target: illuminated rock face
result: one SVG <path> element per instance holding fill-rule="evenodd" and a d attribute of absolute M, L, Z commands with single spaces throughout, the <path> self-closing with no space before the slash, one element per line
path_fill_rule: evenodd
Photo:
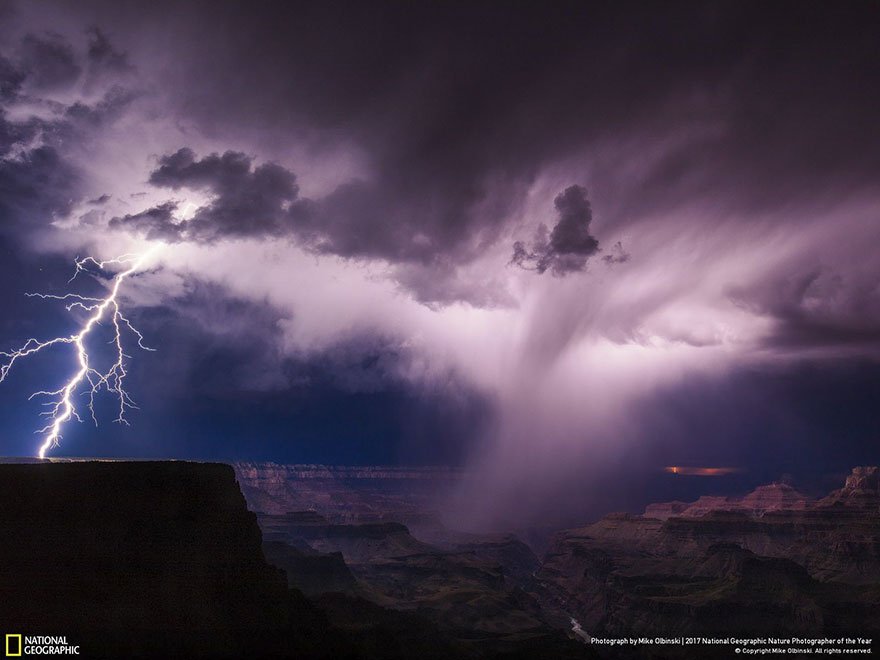
<path fill-rule="evenodd" d="M 671 501 L 673 502 L 655 503 L 647 505 L 645 511 L 645 517 L 654 518 L 664 520 L 674 516 L 681 516 L 692 504 L 680 501 Z"/>
<path fill-rule="evenodd" d="M 880 495 L 880 467 L 876 466 L 862 466 L 854 468 L 850 476 L 846 478 L 845 488 L 849 490 L 865 490 Z"/>
<path fill-rule="evenodd" d="M 671 517 L 701 517 L 712 512 L 723 511 L 739 511 L 751 516 L 759 517 L 769 512 L 785 510 L 804 510 L 812 506 L 813 500 L 787 484 L 781 483 L 775 483 L 760 486 L 744 497 L 710 496 L 703 496 L 693 503 L 673 502 L 650 504 L 645 508 L 645 516 L 665 520 Z"/>
<path fill-rule="evenodd" d="M 233 466 L 251 510 L 272 515 L 282 515 L 292 512 L 313 510 L 334 524 L 364 523 L 394 521 L 413 527 L 435 527 L 440 523 L 435 502 L 461 479 L 461 472 L 452 468 L 371 466 L 353 467 L 340 467 L 317 465 L 282 465 L 271 463 L 235 463 Z"/>
<path fill-rule="evenodd" d="M 644 517 L 616 513 L 588 526 L 559 533 L 547 553 L 537 574 L 543 604 L 570 612 L 584 629 L 594 634 L 687 634 L 691 632 L 796 633 L 841 633 L 862 629 L 880 633 L 880 497 L 877 467 L 855 468 L 843 487 L 815 503 L 783 483 L 763 486 L 743 498 L 704 497 L 692 504 L 676 502 L 648 506 Z"/>
<path fill-rule="evenodd" d="M 874 466 L 861 466 L 853 469 L 851 474 L 847 477 L 844 487 L 831 493 L 820 501 L 820 505 L 828 506 L 845 507 L 845 511 L 859 511 L 876 514 L 880 513 L 880 467 Z"/>

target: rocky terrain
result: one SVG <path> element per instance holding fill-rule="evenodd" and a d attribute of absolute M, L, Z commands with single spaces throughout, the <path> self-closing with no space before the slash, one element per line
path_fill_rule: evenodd
<path fill-rule="evenodd" d="M 565 638 L 544 621 L 539 604 L 523 588 L 539 564 L 530 548 L 511 535 L 478 536 L 452 532 L 443 526 L 434 508 L 434 501 L 461 477 L 457 471 L 440 468 L 341 467 L 237 463 L 234 467 L 242 489 L 264 532 L 266 556 L 287 572 L 289 585 L 311 595 L 341 592 L 401 611 L 421 613 L 453 637 L 474 648 L 516 645 L 523 641 Z"/>
<path fill-rule="evenodd" d="M 81 463 L 0 465 L 0 619 L 7 630 L 61 631 L 71 637 L 101 638 L 101 649 L 153 648 L 161 639 L 151 639 L 150 633 L 161 630 L 185 644 L 213 654 L 240 647 L 251 631 L 284 628 L 287 593 L 283 572 L 267 564 L 262 556 L 260 531 L 237 486 L 229 466 L 175 462 L 85 462 Z"/>
<path fill-rule="evenodd" d="M 875 467 L 854 469 L 844 487 L 815 502 L 783 483 L 760 487 L 743 498 L 702 498 L 691 504 L 676 502 L 648 506 L 643 516 L 612 514 L 591 525 L 559 533 L 536 575 L 544 607 L 568 613 L 587 631 L 595 635 L 668 635 L 701 633 L 800 634 L 816 633 L 843 634 L 880 629 L 880 471 Z"/>
<path fill-rule="evenodd" d="M 877 467 L 855 468 L 840 489 L 813 499 L 784 484 L 765 485 L 742 497 L 703 496 L 696 501 L 648 505 L 643 515 L 611 514 L 590 525 L 559 532 L 542 558 L 511 534 L 474 535 L 426 524 L 420 533 L 396 518 L 401 512 L 423 522 L 428 518 L 418 507 L 431 501 L 419 471 L 391 473 L 327 471 L 300 490 L 294 470 L 278 469 L 269 477 L 252 472 L 246 495 L 263 482 L 272 492 L 247 505 L 235 479 L 243 474 L 225 465 L 177 462 L 72 462 L 0 465 L 0 618 L 9 629 L 64 634 L 97 657 L 161 656 L 347 658 L 568 658 L 614 657 L 614 651 L 587 643 L 590 637 L 758 634 L 880 636 L 880 474 Z M 314 495 L 317 505 L 281 513 L 285 502 L 300 504 Z M 354 513 L 344 513 L 345 497 L 353 491 Z M 676 657 L 676 649 L 666 648 L 657 657 Z M 315 484 L 330 481 L 331 497 Z"/>
<path fill-rule="evenodd" d="M 461 472 L 450 468 L 423 467 L 409 468 L 381 466 L 349 467 L 314 465 L 281 465 L 273 463 L 234 463 L 234 467 L 238 481 L 251 509 L 261 513 L 276 515 L 309 510 L 317 512 L 332 523 L 359 523 L 393 521 L 412 526 L 439 526 L 439 517 L 433 503 L 461 478 Z"/>
<path fill-rule="evenodd" d="M 539 602 L 525 590 L 540 562 L 527 546 L 511 536 L 494 536 L 482 538 L 467 534 L 441 545 L 428 544 L 417 539 L 400 523 L 333 524 L 316 512 L 293 512 L 281 516 L 260 514 L 259 519 L 264 532 L 266 556 L 287 572 L 289 585 L 310 594 L 342 592 L 368 600 L 378 605 L 425 616 L 451 637 L 473 649 L 515 647 L 525 643 L 561 643 L 566 637 L 545 622 Z M 318 574 L 327 576 L 326 582 L 317 578 Z"/>
<path fill-rule="evenodd" d="M 702 496 L 696 502 L 690 503 L 677 501 L 647 505 L 644 516 L 663 520 L 673 517 L 682 517 L 693 518 L 700 517 L 712 511 L 740 511 L 757 517 L 771 511 L 798 511 L 808 509 L 813 502 L 812 498 L 800 493 L 788 484 L 776 483 L 760 486 L 743 498 L 716 496 Z"/>
<path fill-rule="evenodd" d="M 85 657 L 125 658 L 240 657 L 294 657 L 308 660 L 353 659 L 451 659 L 539 657 L 582 658 L 592 654 L 561 636 L 504 641 L 497 644 L 462 643 L 421 612 L 385 608 L 354 593 L 358 584 L 339 553 L 323 553 L 270 540 L 264 544 L 255 514 L 249 512 L 232 470 L 228 465 L 173 462 L 64 461 L 0 465 L 0 620 L 6 630 L 29 635 L 61 635 Z M 310 599 L 286 584 L 293 580 L 314 594 L 333 591 Z"/>
<path fill-rule="evenodd" d="M 287 570 L 290 584 L 327 600 L 337 590 L 386 608 L 423 615 L 441 632 L 470 649 L 516 647 L 529 640 L 553 641 L 552 628 L 603 656 L 608 650 L 582 643 L 592 635 L 606 637 L 705 634 L 799 635 L 880 633 L 880 470 L 875 467 L 856 467 L 841 488 L 822 498 L 812 498 L 783 483 L 766 484 L 741 497 L 704 496 L 695 501 L 648 504 L 643 515 L 611 514 L 592 524 L 558 533 L 541 559 L 512 534 L 478 536 L 430 526 L 415 530 L 395 520 L 400 507 L 418 521 L 418 499 L 368 487 L 354 498 L 356 511 L 370 510 L 368 515 L 342 513 L 345 492 L 335 483 L 330 497 L 318 497 L 310 511 L 279 513 L 286 503 L 305 504 L 319 479 L 297 476 L 283 487 L 278 480 L 294 471 L 274 471 L 269 479 L 271 494 L 257 497 L 257 505 L 277 511 L 258 515 L 267 541 L 267 552 L 280 567 L 291 567 L 290 558 L 278 558 L 280 547 L 323 563 L 316 571 L 329 576 L 325 584 L 301 570 Z M 350 474 L 340 470 L 349 491 L 363 487 Z M 260 487 L 259 469 L 248 477 L 251 489 Z M 363 472 L 360 480 L 388 479 Z M 296 498 L 288 493 L 307 483 Z"/>

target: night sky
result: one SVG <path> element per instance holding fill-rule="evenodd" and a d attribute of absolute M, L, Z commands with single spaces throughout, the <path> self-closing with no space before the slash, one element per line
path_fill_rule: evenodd
<path fill-rule="evenodd" d="M 311 2 L 0 2 L 0 350 L 75 332 L 85 313 L 25 293 L 105 295 L 114 271 L 72 277 L 75 257 L 154 252 L 120 293 L 126 314 L 155 352 L 127 346 L 127 389 L 139 407 L 128 412 L 129 427 L 115 423 L 114 398 L 103 395 L 95 408 L 99 421 L 67 424 L 53 456 L 160 457 L 312 463 L 458 465 L 479 476 L 473 498 L 491 500 L 495 512 L 557 506 L 639 508 L 646 500 L 744 488 L 783 477 L 810 491 L 831 488 L 852 465 L 880 463 L 880 11 L 876 3 Z M 40 445 L 40 402 L 31 392 L 59 388 L 77 367 L 70 345 L 16 363 L 0 386 L 0 455 L 29 457 Z M 735 466 L 734 476 L 712 479 L 664 475 L 666 465 Z M 97 361 L 107 352 L 106 333 L 88 344 Z"/>

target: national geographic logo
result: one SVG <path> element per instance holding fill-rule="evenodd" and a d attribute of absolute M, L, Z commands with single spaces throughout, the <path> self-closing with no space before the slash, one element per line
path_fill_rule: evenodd
<path fill-rule="evenodd" d="M 22 655 L 22 634 L 6 634 L 5 653 L 7 657 L 17 657 Z"/>
<path fill-rule="evenodd" d="M 15 657 L 39 655 L 80 655 L 80 646 L 69 644 L 65 636 L 28 636 L 20 634 L 5 634 L 5 653 L 7 657 Z"/>

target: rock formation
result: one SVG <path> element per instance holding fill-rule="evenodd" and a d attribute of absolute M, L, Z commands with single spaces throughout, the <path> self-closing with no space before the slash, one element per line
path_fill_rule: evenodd
<path fill-rule="evenodd" d="M 365 599 L 379 606 L 425 616 L 437 630 L 474 652 L 522 649 L 525 642 L 546 650 L 561 640 L 549 633 L 551 626 L 568 633 L 570 639 L 598 636 L 750 635 L 880 635 L 880 470 L 869 467 L 855 468 L 842 487 L 817 501 L 783 482 L 761 486 L 742 497 L 705 495 L 694 502 L 670 502 L 647 505 L 644 516 L 615 512 L 590 525 L 558 533 L 540 562 L 523 542 L 510 535 L 475 536 L 433 525 L 413 533 L 400 519 L 425 520 L 417 484 L 431 482 L 402 469 L 400 479 L 382 471 L 311 468 L 281 469 L 277 466 L 263 475 L 257 466 L 245 476 L 253 507 L 275 510 L 258 516 L 267 540 L 267 552 L 279 566 L 290 566 L 292 586 L 298 582 L 346 620 L 355 604 Z M 303 560 L 317 562 L 312 573 L 327 576 L 311 585 L 301 569 Z M 287 513 L 277 511 L 291 501 L 311 510 Z"/>
<path fill-rule="evenodd" d="M 857 630 L 880 632 L 880 518 L 877 468 L 855 468 L 843 488 L 816 503 L 783 483 L 763 486 L 743 498 L 702 497 L 693 504 L 677 502 L 649 505 L 644 516 L 614 513 L 589 526 L 560 533 L 548 551 L 537 574 L 537 591 L 544 608 L 574 618 L 583 629 L 595 635 L 667 635 L 699 633 L 798 634 L 857 634 Z"/>
<path fill-rule="evenodd" d="M 255 515 L 248 511 L 231 466 L 188 462 L 76 462 L 0 465 L 0 619 L 6 632 L 28 635 L 62 635 L 86 657 L 212 657 L 291 657 L 306 660 L 356 659 L 361 660 L 455 660 L 495 656 L 500 647 L 483 642 L 463 644 L 420 612 L 401 613 L 344 593 L 308 601 L 298 590 L 288 590 L 284 573 L 264 560 L 262 539 Z M 271 541 L 265 546 L 276 563 L 293 569 L 294 581 L 307 577 L 311 585 L 326 579 L 341 590 L 351 587 L 354 578 L 339 555 L 307 554 Z M 592 657 L 588 650 L 558 635 L 507 642 L 512 649 L 534 648 L 534 657 Z M 328 524 L 311 514 L 311 523 Z"/>
<path fill-rule="evenodd" d="M 880 467 L 872 466 L 870 467 L 855 467 L 847 478 L 844 487 L 834 491 L 820 501 L 819 506 L 834 507 L 842 506 L 852 510 L 863 511 L 868 514 L 880 514 Z"/>
<path fill-rule="evenodd" d="M 799 492 L 789 485 L 781 482 L 760 486 L 742 498 L 723 496 L 701 496 L 696 502 L 688 503 L 679 501 L 650 504 L 645 509 L 645 516 L 663 520 L 673 517 L 700 517 L 710 512 L 721 511 L 739 511 L 758 517 L 772 511 L 787 510 L 803 510 L 809 508 L 812 503 L 812 498 Z"/>
<path fill-rule="evenodd" d="M 0 586 L 0 619 L 7 630 L 61 631 L 71 637 L 97 632 L 109 643 L 125 645 L 127 636 L 140 637 L 136 631 L 162 631 L 192 643 L 219 654 L 239 647 L 253 631 L 286 626 L 287 589 L 282 572 L 264 562 L 256 517 L 249 512 L 228 465 L 175 462 L 92 462 L 80 463 L 0 465 Z M 152 643 L 145 632 L 139 643 Z"/>
<path fill-rule="evenodd" d="M 393 522 L 353 524 L 331 524 L 322 516 L 312 511 L 273 515 L 260 514 L 259 519 L 267 537 L 266 554 L 277 566 L 287 569 L 290 583 L 313 594 L 341 591 L 370 600 L 379 605 L 405 611 L 419 611 L 446 633 L 471 645 L 475 635 L 496 649 L 519 640 L 555 644 L 554 639 L 565 638 L 552 630 L 542 618 L 539 603 L 522 588 L 537 567 L 538 560 L 527 546 L 511 535 L 497 535 L 484 538 L 469 535 L 464 543 L 449 543 L 441 547 L 416 540 L 405 525 Z M 339 584 L 339 566 L 332 570 L 328 563 L 333 557 L 344 558 L 344 565 L 357 580 L 356 584 Z M 308 561 L 315 562 L 330 581 L 323 582 L 302 574 L 301 567 Z"/>
<path fill-rule="evenodd" d="M 438 517 L 433 505 L 433 501 L 460 478 L 460 472 L 451 468 L 367 466 L 361 467 L 341 467 L 317 465 L 281 465 L 273 463 L 234 463 L 234 468 L 242 489 L 252 510 L 272 515 L 283 515 L 289 512 L 313 510 L 333 523 L 359 523 L 392 521 L 412 525 L 439 525 Z"/>

